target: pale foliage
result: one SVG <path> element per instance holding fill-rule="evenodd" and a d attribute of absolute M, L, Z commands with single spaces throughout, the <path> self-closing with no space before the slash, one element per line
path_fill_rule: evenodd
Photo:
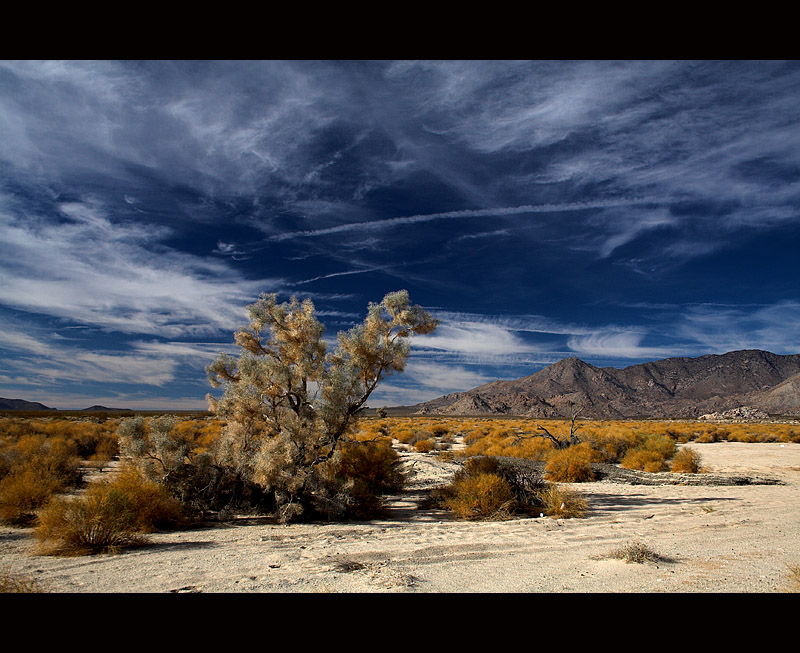
<path fill-rule="evenodd" d="M 403 371 L 409 352 L 409 337 L 433 332 L 438 323 L 420 307 L 411 305 L 406 290 L 387 294 L 379 304 L 370 303 L 364 323 L 338 335 L 338 347 L 329 353 L 311 300 L 278 303 L 274 294 L 265 294 L 247 309 L 250 324 L 235 332 L 235 342 L 242 350 L 238 358 L 222 354 L 206 369 L 212 386 L 225 388 L 219 401 L 208 395 L 211 410 L 225 420 L 217 460 L 274 494 L 276 503 L 285 520 L 298 516 L 309 506 L 316 508 L 342 501 L 342 487 L 331 487 L 329 470 L 323 474 L 321 464 L 334 464 L 338 445 L 352 433 L 358 413 L 381 380 L 390 374 Z"/>

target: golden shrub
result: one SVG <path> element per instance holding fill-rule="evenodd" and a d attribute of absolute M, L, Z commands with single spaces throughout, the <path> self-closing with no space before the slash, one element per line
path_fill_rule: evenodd
<path fill-rule="evenodd" d="M 494 519 L 506 519 L 513 513 L 514 497 L 511 487 L 503 478 L 496 474 L 484 472 L 479 472 L 474 474 L 466 474 L 454 481 L 444 502 L 445 507 L 454 513 L 457 518 L 471 520 Z"/>
<path fill-rule="evenodd" d="M 136 514 L 129 498 L 118 490 L 72 498 L 54 495 L 39 515 L 39 521 L 35 534 L 40 543 L 39 553 L 49 555 L 85 555 L 102 552 L 112 552 L 144 541 L 135 528 Z"/>
<path fill-rule="evenodd" d="M 621 462 L 621 466 L 625 468 L 645 471 L 650 472 L 658 472 L 667 470 L 667 462 L 665 456 L 661 453 L 657 451 L 644 448 L 640 448 L 628 452 Z"/>
<path fill-rule="evenodd" d="M 37 510 L 54 494 L 64 489 L 64 484 L 58 479 L 41 475 L 33 468 L 23 468 L 5 477 L 0 483 L 0 521 L 13 526 L 22 526 L 30 524 L 35 518 Z"/>
<path fill-rule="evenodd" d="M 169 495 L 165 487 L 149 480 L 138 470 L 131 466 L 125 466 L 113 480 L 91 485 L 83 495 L 76 497 L 53 496 L 39 514 L 35 536 L 40 541 L 40 553 L 59 555 L 84 555 L 102 552 L 114 552 L 130 546 L 141 545 L 147 541 L 141 534 L 157 530 L 182 526 L 185 520 L 180 503 Z"/>
<path fill-rule="evenodd" d="M 702 468 L 702 457 L 694 448 L 682 447 L 671 460 L 671 471 L 677 473 L 699 473 Z"/>
<path fill-rule="evenodd" d="M 435 442 L 431 439 L 423 439 L 425 440 L 420 440 L 413 444 L 413 448 L 417 451 L 421 453 L 429 453 L 435 449 Z"/>
<path fill-rule="evenodd" d="M 183 526 L 186 521 L 183 508 L 179 500 L 169 494 L 165 486 L 147 479 L 141 470 L 132 465 L 124 465 L 112 480 L 92 485 L 87 491 L 87 495 L 101 494 L 118 490 L 129 498 L 136 516 L 134 526 L 137 532 L 149 533 L 159 530 L 167 530 Z"/>
<path fill-rule="evenodd" d="M 535 491 L 542 508 L 542 512 L 547 516 L 561 518 L 580 518 L 585 516 L 588 509 L 588 503 L 582 495 L 575 491 L 558 485 L 554 483 L 550 483 L 544 487 Z"/>
<path fill-rule="evenodd" d="M 547 480 L 558 482 L 585 482 L 594 480 L 595 476 L 590 464 L 597 461 L 598 457 L 596 453 L 589 444 L 583 443 L 564 449 L 554 450 L 548 455 L 545 469 Z"/>

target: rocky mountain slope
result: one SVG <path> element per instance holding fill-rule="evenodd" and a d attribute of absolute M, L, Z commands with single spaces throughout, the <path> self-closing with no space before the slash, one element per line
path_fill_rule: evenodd
<path fill-rule="evenodd" d="M 576 406 L 583 406 L 581 416 L 605 419 L 634 418 L 691 418 L 744 406 L 756 408 L 772 415 L 800 416 L 800 354 L 779 355 L 759 350 L 742 350 L 719 355 L 671 358 L 618 369 L 610 367 L 599 368 L 575 358 L 564 359 L 529 376 L 510 381 L 495 381 L 464 392 L 454 393 L 411 407 L 415 413 L 453 415 L 514 415 L 544 418 L 569 416 Z"/>
<path fill-rule="evenodd" d="M 21 399 L 16 399 L 0 398 L 0 410 L 20 410 L 24 411 L 43 410 L 56 410 L 38 402 L 33 402 Z"/>

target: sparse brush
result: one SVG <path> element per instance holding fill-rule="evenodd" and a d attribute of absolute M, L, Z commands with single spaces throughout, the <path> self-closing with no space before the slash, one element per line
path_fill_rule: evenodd
<path fill-rule="evenodd" d="M 169 494 L 164 486 L 148 480 L 140 471 L 133 467 L 124 467 L 114 480 L 92 484 L 83 495 L 76 497 L 53 497 L 39 515 L 39 522 L 35 534 L 40 543 L 40 553 L 59 555 L 82 555 L 103 552 L 114 552 L 130 546 L 146 543 L 141 534 L 161 529 L 180 527 L 186 523 L 181 504 Z"/>
<path fill-rule="evenodd" d="M 547 516 L 561 518 L 581 518 L 585 516 L 588 509 L 588 504 L 585 498 L 577 492 L 556 484 L 551 483 L 536 491 L 541 507 L 541 511 Z"/>
<path fill-rule="evenodd" d="M 702 469 L 702 457 L 696 450 L 686 447 L 679 450 L 673 458 L 671 462 L 671 471 L 675 473 L 699 473 Z"/>
<path fill-rule="evenodd" d="M 590 464 L 598 459 L 594 451 L 588 444 L 579 444 L 566 449 L 554 450 L 547 456 L 546 473 L 547 479 L 554 482 L 585 482 L 594 480 L 595 476 Z"/>
<path fill-rule="evenodd" d="M 667 467 L 667 461 L 664 455 L 657 451 L 646 449 L 635 449 L 627 453 L 620 463 L 622 467 L 629 469 L 641 470 L 652 473 L 665 471 Z"/>
<path fill-rule="evenodd" d="M 85 555 L 104 552 L 115 552 L 127 547 L 144 543 L 144 538 L 136 532 L 137 515 L 130 499 L 121 491 L 111 491 L 74 498 L 54 496 L 39 515 L 39 523 L 35 534 L 40 543 L 39 552 L 46 555 Z"/>
<path fill-rule="evenodd" d="M 800 565 L 789 566 L 789 578 L 791 586 L 792 591 L 800 592 Z"/>
<path fill-rule="evenodd" d="M 61 491 L 66 487 L 59 479 L 40 475 L 35 469 L 23 468 L 5 477 L 0 483 L 0 521 L 11 526 L 29 526 L 35 519 L 37 510 L 53 495 Z"/>
<path fill-rule="evenodd" d="M 510 485 L 499 475 L 486 472 L 469 473 L 456 478 L 448 490 L 443 502 L 445 507 L 454 513 L 457 518 L 471 520 L 488 520 L 507 519 L 513 514 L 514 506 L 514 496 Z"/>
<path fill-rule="evenodd" d="M 422 453 L 429 453 L 435 449 L 435 442 L 431 439 L 424 439 L 418 441 L 414 443 L 413 447 L 415 451 Z"/>
<path fill-rule="evenodd" d="M 43 593 L 47 591 L 33 578 L 13 571 L 9 569 L 5 568 L 0 571 L 0 593 Z"/>
<path fill-rule="evenodd" d="M 188 522 L 181 502 L 171 495 L 165 486 L 147 479 L 141 471 L 132 465 L 124 465 L 111 481 L 95 484 L 87 490 L 87 495 L 100 494 L 119 491 L 128 497 L 136 514 L 134 528 L 139 532 L 146 533 L 161 530 L 169 530 L 182 527 Z"/>
<path fill-rule="evenodd" d="M 318 512 L 331 518 L 351 517 L 361 519 L 367 519 L 380 515 L 384 509 L 383 495 L 402 490 L 406 480 L 406 476 L 401 469 L 399 456 L 389 443 L 383 440 L 372 442 L 344 442 L 338 456 L 321 468 L 320 483 L 315 492 L 313 506 Z"/>
<path fill-rule="evenodd" d="M 608 557 L 624 560 L 627 563 L 634 563 L 641 564 L 645 562 L 669 562 L 668 558 L 657 553 L 646 544 L 638 541 L 634 541 L 626 544 L 611 552 Z"/>

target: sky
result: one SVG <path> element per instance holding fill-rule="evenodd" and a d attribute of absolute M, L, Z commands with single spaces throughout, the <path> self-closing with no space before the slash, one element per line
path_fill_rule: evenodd
<path fill-rule="evenodd" d="M 0 65 L 0 397 L 27 399 L 65 410 L 98 405 L 157 410 L 204 410 L 210 387 L 203 368 L 221 352 L 236 354 L 232 333 L 247 322 L 244 308 L 264 293 L 313 300 L 330 346 L 388 292 L 402 289 L 441 321 L 436 333 L 415 337 L 406 370 L 385 379 L 367 402 L 372 407 L 409 405 L 499 379 L 518 379 L 570 356 L 599 367 L 624 367 L 652 360 L 752 349 L 795 355 L 800 347 L 800 61 L 587 60 L 323 61 L 0 61 Z"/>

